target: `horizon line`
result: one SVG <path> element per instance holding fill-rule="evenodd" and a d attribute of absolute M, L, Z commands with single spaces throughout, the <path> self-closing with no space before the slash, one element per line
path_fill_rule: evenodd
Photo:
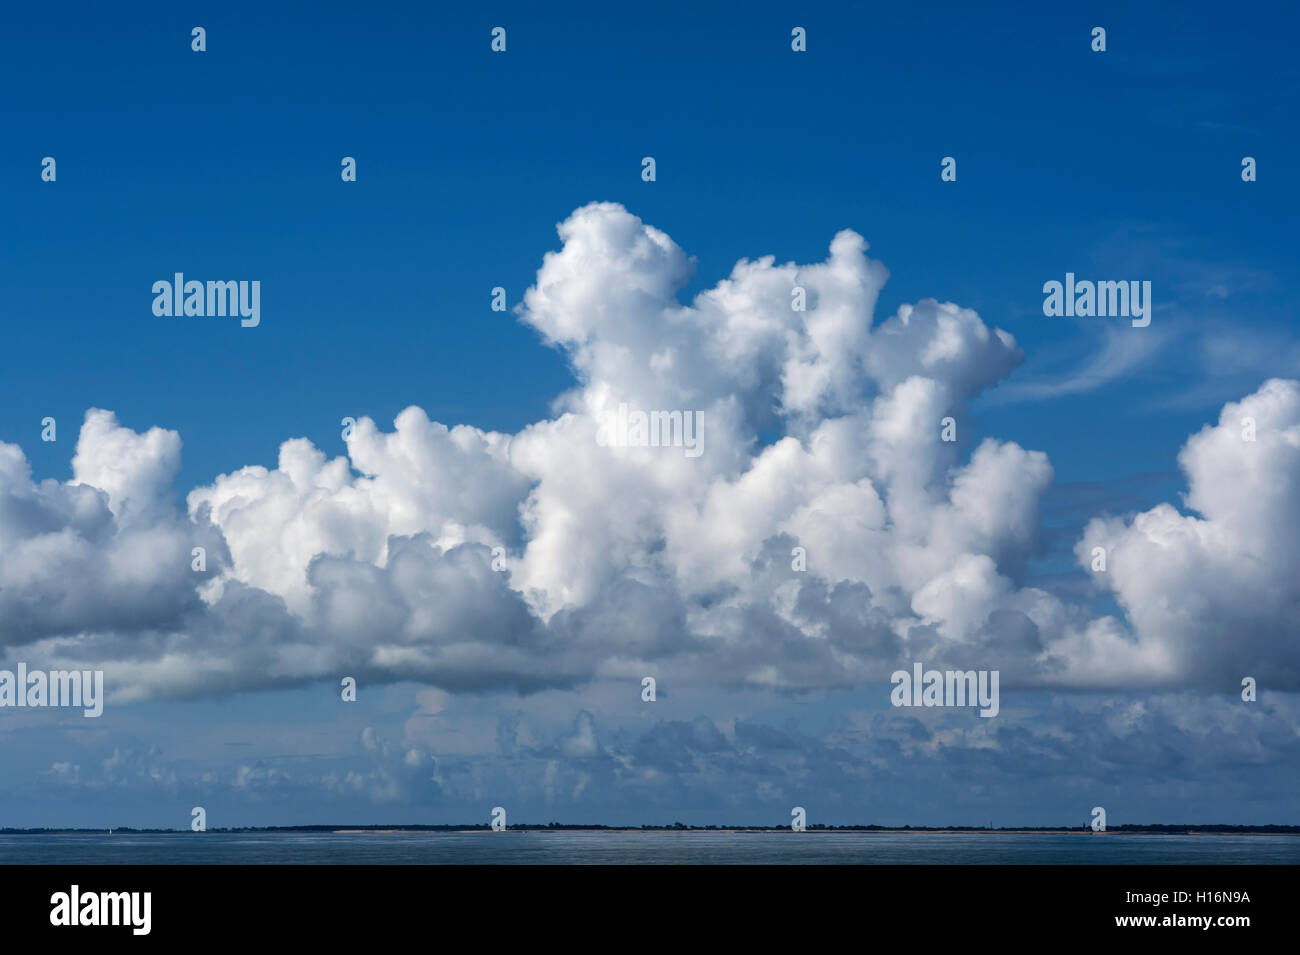
<path fill-rule="evenodd" d="M 462 824 L 315 824 L 225 827 L 213 827 L 202 830 L 124 826 L 118 827 L 0 827 L 0 835 L 124 832 L 151 834 L 192 832 L 196 834 L 282 831 L 286 832 L 379 833 L 405 832 L 528 831 L 793 831 L 790 825 L 660 824 L 638 824 L 618 825 L 591 823 L 516 823 L 507 825 L 501 830 L 494 830 L 492 824 L 479 822 Z M 1104 830 L 1095 830 L 1087 823 L 1076 826 L 940 826 L 860 824 L 818 824 L 807 824 L 803 831 L 960 832 L 1046 833 L 1059 832 L 1153 832 L 1171 834 L 1253 832 L 1300 835 L 1300 825 L 1282 824 L 1174 824 L 1156 823 L 1108 825 Z"/>

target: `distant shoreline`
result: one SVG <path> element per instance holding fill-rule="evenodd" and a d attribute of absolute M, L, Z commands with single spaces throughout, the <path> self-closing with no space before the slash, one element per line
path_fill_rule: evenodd
<path fill-rule="evenodd" d="M 1067 827 L 886 827 L 873 825 L 807 826 L 806 833 L 948 834 L 1102 835 L 1111 834 L 1207 835 L 1300 835 L 1300 826 L 1286 825 L 1233 826 L 1216 824 L 1182 825 L 1149 824 L 1108 826 L 1105 832 L 1093 833 L 1089 826 Z M 206 833 L 235 834 L 306 833 L 359 835 L 366 834 L 411 834 L 432 833 L 465 834 L 496 831 L 486 824 L 452 825 L 329 825 L 211 828 Z M 791 832 L 790 826 L 687 826 L 683 825 L 629 826 L 535 824 L 517 824 L 507 827 L 506 832 L 559 833 L 654 833 L 677 832 L 726 834 L 776 832 Z M 109 827 L 99 828 L 0 828 L 0 835 L 103 834 Z M 113 826 L 114 835 L 189 833 L 189 829 L 156 829 Z"/>
<path fill-rule="evenodd" d="M 1148 834 L 1171 835 L 1300 835 L 1300 827 L 1272 829 L 1209 830 L 1176 828 L 1172 831 L 1150 829 L 1145 827 L 1124 829 L 1113 826 L 1102 832 L 1094 832 L 1087 827 L 1071 829 L 956 829 L 911 828 L 823 827 L 814 829 L 810 827 L 802 832 L 833 833 L 908 834 L 1067 835 Z M 690 828 L 685 829 L 626 827 L 545 827 L 512 826 L 500 832 L 561 833 L 593 832 L 600 833 L 633 833 L 656 834 L 681 832 L 725 834 L 781 832 L 795 832 L 787 827 Z M 421 834 L 433 831 L 461 834 L 496 832 L 488 827 L 440 830 L 420 829 L 343 829 L 329 830 L 331 834 Z"/>

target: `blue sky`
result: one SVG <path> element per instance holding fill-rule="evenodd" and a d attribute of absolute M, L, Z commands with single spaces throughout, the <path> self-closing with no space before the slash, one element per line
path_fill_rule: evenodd
<path fill-rule="evenodd" d="M 1176 460 L 1186 439 L 1271 378 L 1298 378 L 1293 13 L 1285 4 L 1180 4 L 1175 12 L 1123 4 L 924 7 L 658 4 L 652 8 L 517 4 L 455 10 L 407 5 L 103 5 L 55 4 L 6 8 L 0 20 L 0 83 L 6 147 L 0 154 L 5 350 L 0 376 L 0 441 L 21 447 L 36 480 L 70 481 L 78 429 L 88 408 L 111 409 L 124 429 L 177 431 L 184 449 L 169 492 L 182 513 L 186 494 L 246 465 L 275 466 L 281 442 L 303 436 L 331 457 L 345 453 L 340 418 L 369 416 L 382 432 L 411 404 L 436 421 L 510 434 L 553 416 L 552 401 L 576 383 L 573 354 L 545 343 L 535 324 L 488 308 L 494 285 L 516 306 L 559 241 L 555 225 L 592 201 L 617 203 L 695 258 L 680 304 L 727 277 L 741 258 L 820 263 L 837 231 L 855 230 L 889 271 L 874 321 L 925 298 L 958 304 L 1014 336 L 1024 363 L 970 402 L 971 446 L 987 435 L 1047 454 L 1055 476 L 1041 496 L 1041 526 L 1016 584 L 1075 594 L 1094 613 L 1123 613 L 1112 594 L 1085 593 L 1073 549 L 1090 518 L 1181 504 L 1187 481 Z M 587 748 L 582 713 L 593 714 L 598 749 L 637 753 L 645 714 L 619 711 L 600 679 L 521 700 L 503 688 L 438 697 L 440 734 L 409 727 L 423 682 L 387 678 L 342 712 L 330 680 L 299 674 L 282 686 L 121 704 L 92 734 L 70 718 L 0 735 L 4 756 L 21 770 L 0 787 L 0 824 L 161 824 L 186 824 L 189 800 L 225 801 L 210 824 L 460 819 L 502 800 L 455 777 L 573 770 Z M 780 727 L 815 756 L 842 821 L 1058 823 L 1085 821 L 1090 795 L 1070 805 L 1071 779 L 1032 788 L 1035 802 L 1007 805 L 1036 769 L 1028 742 L 1008 738 L 988 798 L 931 798 L 909 819 L 907 797 L 944 777 L 983 779 L 977 747 L 931 756 L 913 776 L 891 763 L 899 792 L 855 801 L 834 757 L 857 713 L 879 709 L 886 694 L 869 685 L 797 695 L 696 687 L 659 718 L 663 738 L 698 719 Z M 1105 762 L 1108 742 L 1071 731 L 1081 776 L 1120 792 L 1134 821 L 1300 822 L 1292 803 L 1294 747 L 1262 724 L 1262 790 L 1236 791 L 1234 769 L 1181 736 L 1198 687 L 1173 681 L 1153 703 L 1136 688 L 1094 685 L 1077 694 L 1032 689 L 1028 710 L 1085 726 L 1090 707 L 1143 708 L 1194 796 L 1180 803 L 1166 777 Z M 514 797 L 526 816 L 604 821 L 761 821 L 788 815 L 779 798 L 682 783 L 683 806 L 593 769 L 587 796 L 567 799 L 527 787 Z M 1152 326 L 1044 317 L 1042 284 L 1064 277 L 1150 280 L 1156 304 Z M 195 279 L 259 279 L 263 322 L 155 318 L 150 286 L 180 270 Z M 443 783 L 389 773 L 379 738 L 437 759 Z M 369 795 L 312 803 L 323 777 L 370 776 Z M 525 758 L 497 747 L 502 715 L 520 711 L 533 743 Z M 1278 720 L 1296 721 L 1294 691 L 1272 696 Z M 80 766 L 77 785 L 48 775 L 54 762 Z M 340 182 L 342 156 L 357 158 L 358 182 Z M 808 29 L 808 52 L 790 51 L 791 27 Z M 508 52 L 492 54 L 489 31 L 507 28 Z M 1257 157 L 1258 182 L 1241 181 L 1241 157 Z M 940 182 L 942 156 L 957 158 L 957 182 Z M 40 181 L 41 157 L 57 158 L 57 182 Z M 207 28 L 207 52 L 190 51 L 192 26 Z M 1089 49 L 1093 26 L 1107 28 L 1107 52 Z M 870 759 L 889 764 L 889 746 L 872 736 Z M 657 181 L 641 181 L 641 157 L 656 157 Z M 44 417 L 57 418 L 58 441 L 39 440 Z M 256 796 L 230 779 L 263 780 Z M 1277 623 L 1294 645 L 1295 621 Z"/>

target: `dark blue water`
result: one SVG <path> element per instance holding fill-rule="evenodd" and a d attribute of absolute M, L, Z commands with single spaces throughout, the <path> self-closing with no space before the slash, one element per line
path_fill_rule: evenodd
<path fill-rule="evenodd" d="M 433 832 L 348 834 L 328 833 L 213 833 L 0 835 L 0 864 L 817 864 L 1300 864 L 1300 836 L 1230 835 L 914 833 L 812 832 L 480 832 L 468 833 Z"/>

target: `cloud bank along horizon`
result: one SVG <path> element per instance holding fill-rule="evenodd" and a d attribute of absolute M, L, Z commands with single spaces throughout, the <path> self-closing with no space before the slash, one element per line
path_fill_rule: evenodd
<path fill-rule="evenodd" d="M 415 680 L 452 693 L 560 689 L 625 678 L 634 693 L 647 674 L 670 686 L 799 691 L 878 686 L 886 699 L 891 671 L 913 665 L 1000 670 L 1003 688 L 1235 692 L 1243 676 L 1265 677 L 1270 689 L 1299 690 L 1300 381 L 1270 378 L 1188 438 L 1177 458 L 1190 488 L 1186 498 L 1125 517 L 1097 514 L 1074 546 L 1079 570 L 1099 599 L 1073 601 L 1026 583 L 1026 566 L 1040 544 L 1039 504 L 1054 475 L 1046 454 L 973 432 L 970 402 L 1011 375 L 1024 356 L 1012 336 L 964 307 L 924 299 L 877 323 L 874 309 L 888 273 L 854 231 L 838 232 L 821 264 L 777 264 L 772 256 L 738 262 L 731 274 L 684 305 L 677 299 L 694 266 L 672 239 L 615 203 L 590 203 L 569 216 L 515 313 L 570 361 L 577 384 L 554 400 L 552 415 L 512 435 L 435 422 L 409 406 L 386 432 L 364 416 L 345 434 L 347 455 L 331 458 L 304 438 L 284 441 L 276 468 L 247 467 L 217 476 L 175 503 L 182 436 L 157 427 L 137 434 L 104 409 L 86 412 L 68 482 L 34 481 L 21 447 L 0 443 L 0 638 L 6 658 L 53 668 L 103 668 L 109 704 L 265 690 L 354 677 L 365 684 Z M 599 437 L 618 411 L 695 416 L 702 452 Z M 204 548 L 206 569 L 192 570 L 193 548 Z M 1120 614 L 1096 612 L 1108 600 Z"/>

